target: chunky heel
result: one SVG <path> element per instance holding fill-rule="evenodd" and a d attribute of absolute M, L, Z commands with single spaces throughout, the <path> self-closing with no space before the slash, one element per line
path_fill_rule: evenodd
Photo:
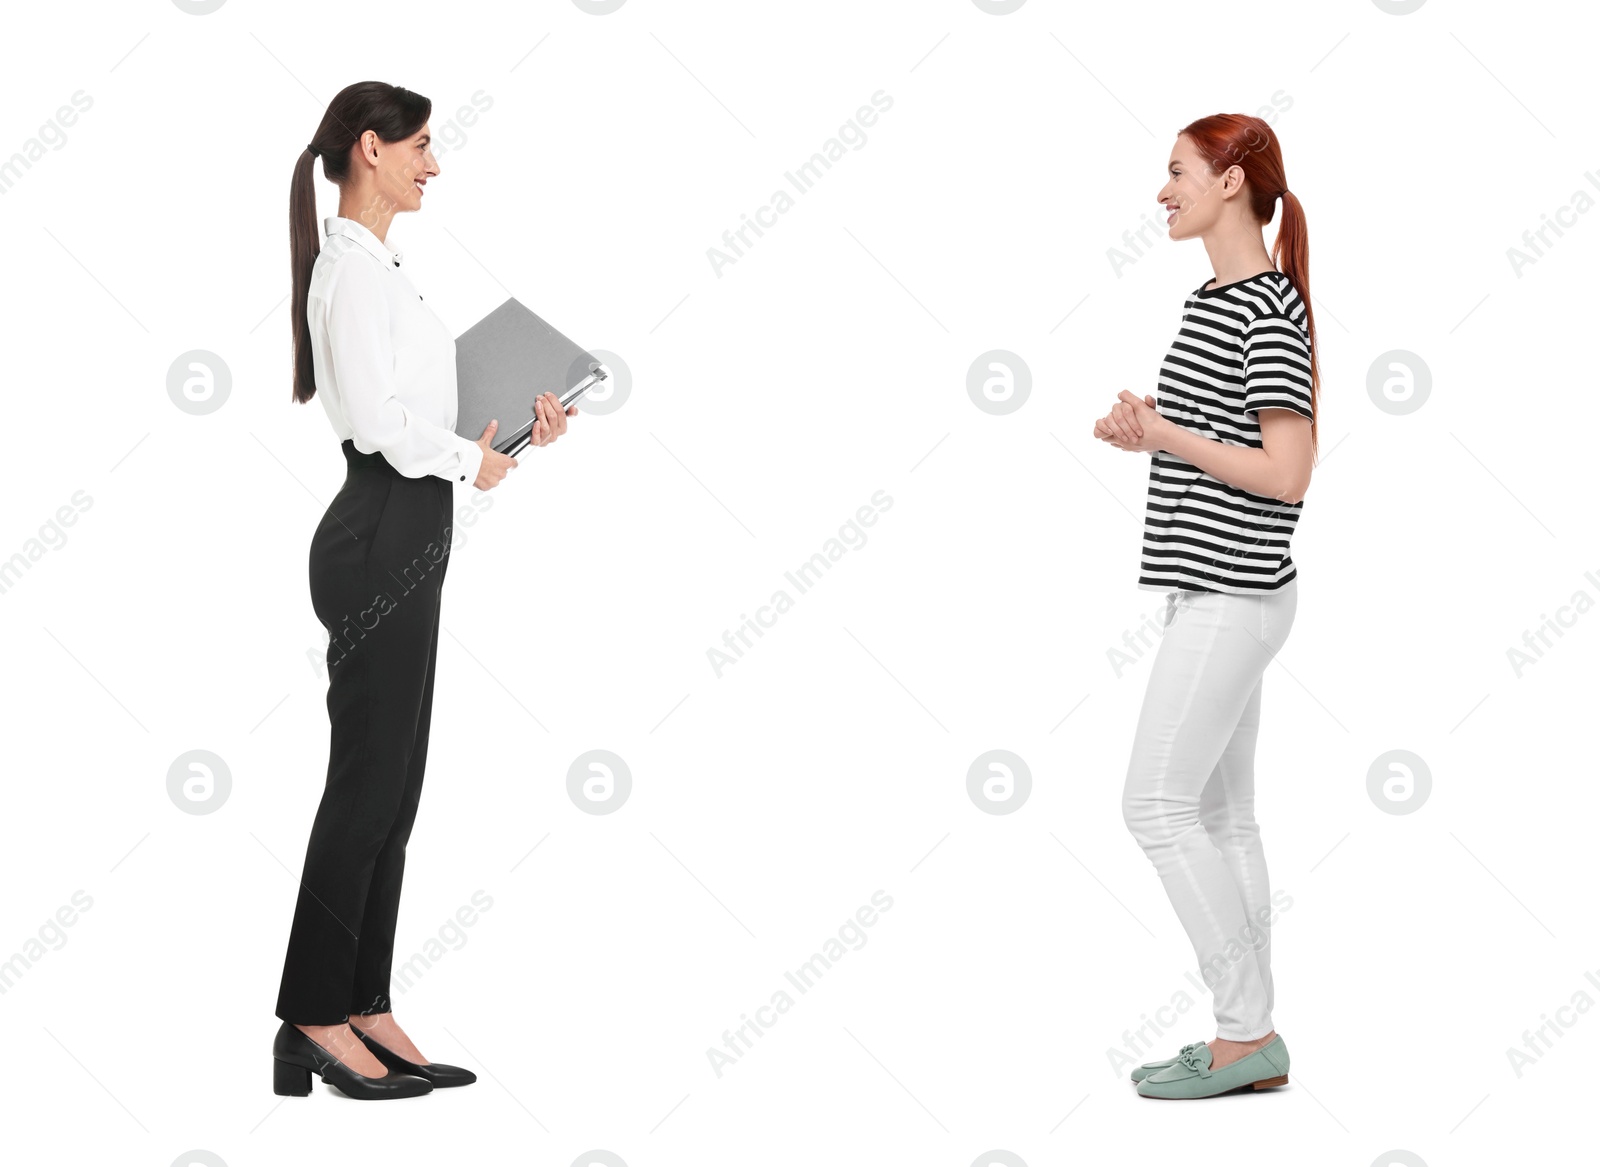
<path fill-rule="evenodd" d="M 1288 1082 L 1288 1075 L 1285 1074 L 1280 1076 L 1264 1080 L 1256 1081 L 1253 1085 L 1254 1090 L 1259 1090 L 1286 1085 Z"/>
<path fill-rule="evenodd" d="M 284 1096 L 308 1096 L 311 1091 L 311 1070 L 274 1059 L 274 1094 Z"/>
<path fill-rule="evenodd" d="M 348 1097 L 359 1099 L 378 1099 L 414 1097 L 430 1093 L 434 1085 L 421 1077 L 389 1070 L 377 1078 L 362 1075 L 338 1060 L 333 1053 L 319 1045 L 290 1023 L 283 1021 L 273 1043 L 274 1069 L 274 1093 L 281 1096 L 305 1096 L 310 1094 L 313 1073 Z"/>

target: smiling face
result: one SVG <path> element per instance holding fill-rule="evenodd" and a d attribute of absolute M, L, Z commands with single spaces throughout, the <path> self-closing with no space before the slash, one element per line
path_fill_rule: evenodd
<path fill-rule="evenodd" d="M 422 206 L 424 183 L 441 172 L 431 149 L 431 135 L 426 123 L 418 132 L 400 141 L 384 142 L 372 130 L 363 135 L 363 149 L 376 150 L 378 160 L 376 175 L 381 196 L 393 205 L 396 211 L 416 211 Z"/>
<path fill-rule="evenodd" d="M 1172 150 L 1168 167 L 1168 180 L 1157 195 L 1166 210 L 1170 238 L 1175 240 L 1202 236 L 1219 220 L 1226 203 L 1242 189 L 1244 180 L 1242 168 L 1234 165 L 1217 175 L 1200 154 L 1192 140 L 1180 134 Z"/>

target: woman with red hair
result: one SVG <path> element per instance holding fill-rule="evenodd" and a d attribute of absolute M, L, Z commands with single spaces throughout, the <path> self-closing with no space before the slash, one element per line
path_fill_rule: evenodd
<path fill-rule="evenodd" d="M 1180 330 L 1161 366 L 1155 398 L 1124 391 L 1093 433 L 1115 448 L 1151 454 L 1139 588 L 1167 593 L 1164 628 L 1139 717 L 1122 799 L 1125 823 L 1154 866 L 1194 947 L 1202 975 L 1213 992 L 1217 1036 L 1133 1071 L 1141 1096 L 1196 1099 L 1242 1088 L 1262 1089 L 1287 1083 L 1289 1052 L 1273 1025 L 1269 933 L 1275 914 L 1254 802 L 1254 759 L 1264 673 L 1288 637 L 1297 606 L 1297 573 L 1289 548 L 1316 457 L 1318 377 L 1308 275 L 1308 244 L 1303 208 L 1288 188 L 1278 141 L 1267 123 L 1257 117 L 1221 114 L 1200 119 L 1180 131 L 1158 199 L 1167 208 L 1170 239 L 1202 239 L 1215 275 L 1186 297 Z M 1270 256 L 1262 235 L 1281 200 L 1283 218 Z"/>

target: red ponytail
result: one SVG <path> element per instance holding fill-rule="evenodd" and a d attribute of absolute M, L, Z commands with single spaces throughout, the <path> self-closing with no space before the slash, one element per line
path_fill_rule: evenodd
<path fill-rule="evenodd" d="M 1282 215 L 1271 253 L 1275 267 L 1286 275 L 1303 302 L 1311 366 L 1313 414 L 1318 412 L 1320 380 L 1316 346 L 1316 335 L 1309 284 L 1309 242 L 1303 206 L 1288 189 L 1279 142 L 1268 123 L 1255 116 L 1218 113 L 1195 121 L 1178 132 L 1192 140 L 1217 176 L 1236 164 L 1244 172 L 1254 215 L 1264 225 L 1272 220 L 1276 202 L 1282 197 Z M 1317 444 L 1317 421 L 1312 422 L 1313 453 Z"/>

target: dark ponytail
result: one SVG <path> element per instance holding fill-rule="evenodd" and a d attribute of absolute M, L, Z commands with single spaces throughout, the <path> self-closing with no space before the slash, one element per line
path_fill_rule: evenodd
<path fill-rule="evenodd" d="M 401 141 L 420 131 L 431 115 L 431 100 L 406 89 L 378 81 L 355 83 L 340 91 L 329 105 L 318 128 L 296 162 L 292 178 L 289 214 L 292 288 L 291 315 L 294 362 L 292 398 L 303 404 L 315 395 L 314 368 L 307 318 L 307 299 L 312 270 L 322 245 L 317 213 L 313 169 L 317 156 L 322 158 L 325 178 L 343 188 L 350 175 L 352 153 L 362 133 L 372 129 L 384 143 Z"/>

